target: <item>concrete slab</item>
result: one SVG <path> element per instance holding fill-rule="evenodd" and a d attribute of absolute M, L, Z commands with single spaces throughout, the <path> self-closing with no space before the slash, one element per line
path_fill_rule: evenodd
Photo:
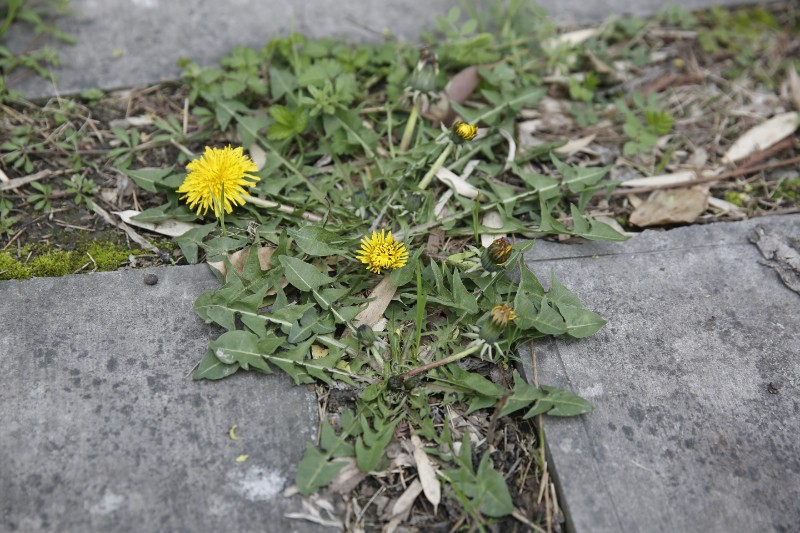
<path fill-rule="evenodd" d="M 281 491 L 293 482 L 295 469 L 307 442 L 315 437 L 318 419 L 314 394 L 303 387 L 293 387 L 286 376 L 236 375 L 220 382 L 193 382 L 188 375 L 219 330 L 203 324 L 190 309 L 197 294 L 218 284 L 205 265 L 0 282 L 0 449 L 0 531 L 116 532 L 323 531 L 321 527 L 284 518 L 284 513 L 299 510 L 300 500 L 282 498 Z M 158 275 L 158 284 L 149 287 L 142 280 L 149 272 Z M 231 440 L 227 431 L 237 422 L 239 441 Z M 247 462 L 236 463 L 237 456 L 249 454 Z"/>
<path fill-rule="evenodd" d="M 436 17 L 444 15 L 459 0 L 354 0 L 347 2 L 328 0 L 307 0 L 300 2 L 285 0 L 261 1 L 257 0 L 170 2 L 157 0 L 71 0 L 72 14 L 59 20 L 59 28 L 76 38 L 76 45 L 55 44 L 63 64 L 54 70 L 59 94 L 69 94 L 92 88 L 112 89 L 144 85 L 178 78 L 180 73 L 175 61 L 187 57 L 202 65 L 214 65 L 235 46 L 261 47 L 273 37 L 289 35 L 291 29 L 312 37 L 341 37 L 353 42 L 378 41 L 386 29 L 402 40 L 416 41 L 422 31 L 435 27 Z M 539 3 L 561 23 L 572 24 L 601 20 L 613 14 L 631 13 L 639 15 L 651 14 L 668 7 L 662 0 L 605 0 L 587 3 L 582 0 L 543 0 Z M 31 98 L 50 97 L 57 93 L 52 81 L 32 76 L 11 85 Z M 7 46 L 14 51 L 26 50 L 32 38 L 25 31 L 12 28 L 7 37 Z M 679 0 L 676 4 L 689 8 L 739 4 L 743 0 Z"/>
<path fill-rule="evenodd" d="M 551 270 L 592 309 L 602 314 L 609 322 L 598 334 L 578 342 L 543 342 L 537 348 L 540 382 L 570 388 L 593 402 L 594 411 L 577 419 L 546 419 L 545 430 L 551 461 L 560 486 L 562 500 L 573 532 L 671 532 L 796 531 L 800 516 L 800 297 L 786 287 L 746 237 L 757 224 L 766 224 L 791 236 L 800 235 L 800 216 L 796 215 L 690 227 L 663 232 L 647 231 L 625 243 L 596 243 L 572 246 L 539 242 L 525 260 L 545 280 Z"/>

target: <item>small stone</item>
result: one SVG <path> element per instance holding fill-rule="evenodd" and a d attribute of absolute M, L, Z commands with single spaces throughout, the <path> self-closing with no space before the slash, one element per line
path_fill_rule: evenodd
<path fill-rule="evenodd" d="M 146 274 L 144 277 L 144 283 L 147 285 L 154 285 L 158 283 L 158 277 L 154 274 L 150 273 L 152 274 Z"/>

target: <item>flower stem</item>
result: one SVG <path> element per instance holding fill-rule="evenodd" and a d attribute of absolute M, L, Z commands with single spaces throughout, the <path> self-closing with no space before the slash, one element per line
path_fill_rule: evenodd
<path fill-rule="evenodd" d="M 432 180 L 434 175 L 441 169 L 450 153 L 452 152 L 453 144 L 449 143 L 445 148 L 429 170 L 419 183 L 418 188 L 422 190 L 428 186 Z"/>
<path fill-rule="evenodd" d="M 457 361 L 477 351 L 481 348 L 481 344 L 477 343 L 462 351 L 442 359 L 420 366 L 398 376 L 402 381 L 408 379 L 432 369 Z"/>
<path fill-rule="evenodd" d="M 225 196 L 224 185 L 224 180 L 221 185 L 221 194 L 219 199 L 220 219 L 222 231 L 223 238 L 226 234 L 225 221 L 225 209 L 224 200 Z"/>
<path fill-rule="evenodd" d="M 406 152 L 410 144 L 420 109 L 418 101 L 415 100 L 401 139 L 401 143 L 398 150 L 401 154 Z"/>

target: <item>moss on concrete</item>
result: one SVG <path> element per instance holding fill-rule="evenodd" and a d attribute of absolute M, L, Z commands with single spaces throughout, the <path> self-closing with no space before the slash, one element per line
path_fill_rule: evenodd
<path fill-rule="evenodd" d="M 44 250 L 34 247 L 26 246 L 22 251 L 19 258 L 7 252 L 0 252 L 0 280 L 19 279 L 27 279 L 33 277 L 57 277 L 77 272 L 112 271 L 117 269 L 128 260 L 129 255 L 140 255 L 147 252 L 138 249 L 130 250 L 113 242 L 97 241 L 87 241 L 78 244 L 74 250 Z"/>

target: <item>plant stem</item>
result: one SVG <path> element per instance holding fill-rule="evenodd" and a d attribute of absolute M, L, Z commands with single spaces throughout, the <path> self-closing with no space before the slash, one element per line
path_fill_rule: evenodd
<path fill-rule="evenodd" d="M 441 169 L 445 161 L 452 151 L 454 145 L 450 142 L 445 148 L 429 170 L 419 183 L 418 188 L 423 191 L 432 181 L 434 175 Z"/>
<path fill-rule="evenodd" d="M 402 380 L 408 379 L 432 369 L 457 361 L 477 351 L 481 348 L 481 344 L 477 343 L 462 351 L 442 359 L 418 367 L 398 376 Z"/>
<path fill-rule="evenodd" d="M 400 145 L 398 150 L 401 154 L 406 152 L 410 144 L 413 133 L 415 128 L 415 124 L 419 115 L 420 108 L 417 100 L 414 100 L 413 106 L 404 130 Z"/>

